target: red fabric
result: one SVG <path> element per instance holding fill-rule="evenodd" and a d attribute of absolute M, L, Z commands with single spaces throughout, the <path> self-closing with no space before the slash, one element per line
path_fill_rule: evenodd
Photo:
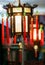
<path fill-rule="evenodd" d="M 40 45 L 43 46 L 44 44 L 44 31 L 42 31 L 41 34 L 41 38 Z"/>
<path fill-rule="evenodd" d="M 4 46 L 4 19 L 2 17 L 2 43 Z"/>
<path fill-rule="evenodd" d="M 25 44 L 28 45 L 28 39 L 26 37 Z"/>
<path fill-rule="evenodd" d="M 33 46 L 34 45 L 33 42 L 32 36 L 32 32 L 30 32 L 30 45 Z"/>
<path fill-rule="evenodd" d="M 14 35 L 14 44 L 16 44 L 16 35 Z"/>
<path fill-rule="evenodd" d="M 24 41 L 25 43 L 26 37 L 26 19 L 24 15 L 23 26 L 23 31 Z"/>
<path fill-rule="evenodd" d="M 38 41 L 38 16 L 36 16 L 36 26 L 37 38 L 36 40 Z"/>
<path fill-rule="evenodd" d="M 33 46 L 34 45 L 33 40 L 33 18 L 31 18 L 31 23 L 30 34 L 30 45 Z"/>
<path fill-rule="evenodd" d="M 8 17 L 6 20 L 6 32 L 7 42 L 9 45 L 10 41 L 10 37 L 9 33 L 8 22 Z"/>

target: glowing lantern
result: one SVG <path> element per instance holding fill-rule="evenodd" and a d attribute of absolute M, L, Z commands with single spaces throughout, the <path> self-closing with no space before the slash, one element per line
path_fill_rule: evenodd
<path fill-rule="evenodd" d="M 37 57 L 38 45 L 34 45 L 35 55 L 36 59 Z"/>

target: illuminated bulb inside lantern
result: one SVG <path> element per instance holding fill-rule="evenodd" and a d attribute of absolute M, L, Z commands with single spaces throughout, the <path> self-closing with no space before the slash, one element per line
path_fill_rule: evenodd
<path fill-rule="evenodd" d="M 21 53 L 22 49 L 22 44 L 23 43 L 19 42 L 19 48 L 20 48 L 19 50 Z"/>
<path fill-rule="evenodd" d="M 37 50 L 38 50 L 38 45 L 34 45 L 34 49 Z"/>
<path fill-rule="evenodd" d="M 34 47 L 35 53 L 35 57 L 37 57 L 38 45 L 35 45 Z"/>
<path fill-rule="evenodd" d="M 19 42 L 19 47 L 22 48 L 22 44 L 23 43 Z"/>

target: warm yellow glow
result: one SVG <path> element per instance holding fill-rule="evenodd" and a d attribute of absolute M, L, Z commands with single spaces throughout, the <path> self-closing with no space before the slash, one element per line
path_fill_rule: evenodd
<path fill-rule="evenodd" d="M 26 32 L 28 32 L 28 16 L 25 16 L 26 20 Z"/>
<path fill-rule="evenodd" d="M 14 24 L 13 20 L 13 16 L 11 16 L 12 20 L 12 34 L 14 32 L 13 27 L 14 29 L 13 25 L 14 26 L 13 22 Z"/>
<path fill-rule="evenodd" d="M 37 38 L 36 28 L 35 30 L 34 28 L 33 33 L 33 39 L 36 40 Z"/>
<path fill-rule="evenodd" d="M 39 28 L 38 33 L 38 39 L 41 40 L 41 30 Z"/>
<path fill-rule="evenodd" d="M 21 24 L 22 19 L 21 21 L 21 16 L 15 16 L 15 31 L 18 32 L 22 32 L 22 22 Z"/>
<path fill-rule="evenodd" d="M 13 12 L 22 12 L 22 8 L 20 7 L 16 8 L 13 8 Z"/>
<path fill-rule="evenodd" d="M 8 13 L 11 13 L 11 11 L 9 7 L 8 9 Z"/>
<path fill-rule="evenodd" d="M 31 22 L 33 22 L 33 18 L 31 18 Z"/>
<path fill-rule="evenodd" d="M 31 9 L 30 8 L 26 8 L 25 6 L 24 11 L 24 12 L 29 13 L 31 13 Z"/>
<path fill-rule="evenodd" d="M 22 48 L 22 44 L 23 43 L 19 42 L 19 47 Z"/>
<path fill-rule="evenodd" d="M 38 50 L 38 45 L 34 45 L 34 49 L 37 50 Z"/>
<path fill-rule="evenodd" d="M 30 28 L 30 39 L 32 39 L 32 32 Z"/>
<path fill-rule="evenodd" d="M 36 28 L 36 24 L 33 24 L 33 28 Z M 31 28 L 31 23 L 30 26 Z"/>
<path fill-rule="evenodd" d="M 36 24 L 33 24 L 33 27 L 36 28 Z"/>

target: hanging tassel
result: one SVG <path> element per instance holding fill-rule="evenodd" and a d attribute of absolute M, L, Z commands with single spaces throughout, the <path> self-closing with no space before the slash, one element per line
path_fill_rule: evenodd
<path fill-rule="evenodd" d="M 26 36 L 25 45 L 28 45 L 28 40 Z"/>
<path fill-rule="evenodd" d="M 24 15 L 23 24 L 23 31 L 24 43 L 26 39 L 26 19 Z"/>
<path fill-rule="evenodd" d="M 15 45 L 16 43 L 16 35 L 14 35 L 14 41 L 13 41 Z"/>
<path fill-rule="evenodd" d="M 7 39 L 7 43 L 10 44 L 10 37 L 9 33 L 8 22 L 8 17 L 6 20 L 6 33 Z"/>
<path fill-rule="evenodd" d="M 33 18 L 31 18 L 31 23 L 30 34 L 30 45 L 33 46 L 34 45 L 33 40 Z"/>
<path fill-rule="evenodd" d="M 37 38 L 36 36 L 37 39 L 36 39 L 38 42 L 38 16 L 36 16 L 36 32 L 37 36 L 36 34 Z"/>
<path fill-rule="evenodd" d="M 44 44 L 44 31 L 42 30 L 41 34 L 41 38 L 40 45 L 43 46 Z"/>
<path fill-rule="evenodd" d="M 4 19 L 2 17 L 2 45 L 4 45 Z"/>

